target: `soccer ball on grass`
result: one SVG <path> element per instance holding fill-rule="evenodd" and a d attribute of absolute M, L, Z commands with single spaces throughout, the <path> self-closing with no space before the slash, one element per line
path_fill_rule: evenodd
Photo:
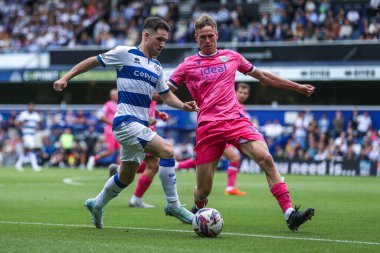
<path fill-rule="evenodd" d="M 202 209 L 201 209 L 196 213 L 192 222 L 192 226 L 196 234 L 197 234 L 202 237 L 215 237 L 219 234 L 220 234 L 223 228 L 224 224 L 223 219 L 220 213 L 216 209 L 210 208 L 204 208 Z"/>

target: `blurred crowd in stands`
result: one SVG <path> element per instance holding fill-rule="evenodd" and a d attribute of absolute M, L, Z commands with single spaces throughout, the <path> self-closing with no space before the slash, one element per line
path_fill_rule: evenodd
<path fill-rule="evenodd" d="M 285 137 L 279 133 L 283 133 L 282 128 L 276 121 L 267 123 L 260 128 L 264 131 L 268 145 L 272 150 L 272 154 L 275 159 L 289 159 L 301 161 L 318 161 L 331 160 L 342 161 L 343 159 L 355 161 L 357 160 L 380 161 L 380 130 L 372 128 L 372 119 L 366 111 L 360 114 L 355 109 L 349 119 L 345 119 L 340 111 L 336 111 L 335 117 L 331 120 L 328 118 L 327 113 L 323 113 L 321 117 L 316 119 L 310 111 L 300 111 L 291 128 L 290 135 Z"/>
<path fill-rule="evenodd" d="M 39 165 L 44 167 L 57 166 L 61 168 L 85 168 L 89 157 L 107 149 L 107 145 L 104 141 L 104 124 L 99 118 L 99 111 L 93 110 L 94 111 L 73 110 L 69 109 L 60 111 L 44 111 L 40 110 L 36 111 L 42 120 L 35 137 L 36 148 L 35 149 Z M 14 166 L 20 154 L 23 150 L 21 127 L 18 122 L 18 117 L 22 111 L 13 111 L 0 114 L 0 165 L 10 166 Z M 189 143 L 177 143 L 175 150 L 177 158 L 180 160 L 190 158 L 192 155 L 193 144 Z M 116 161 L 117 153 L 99 161 L 98 166 L 105 166 Z M 164 131 L 163 135 L 174 144 L 175 140 L 171 136 L 169 132 Z M 161 125 L 162 122 L 158 119 Z"/>
<path fill-rule="evenodd" d="M 107 0 L 103 1 L 87 0 L 70 0 L 66 1 L 46 0 L 0 0 L 0 49 L 4 51 L 20 51 L 34 52 L 64 46 L 72 46 L 94 45 L 111 48 L 117 45 L 136 45 L 142 29 L 144 18 L 150 15 L 164 17 L 172 28 L 172 35 L 168 43 L 193 43 L 193 21 L 204 12 L 214 17 L 219 26 L 220 42 L 307 41 L 342 40 L 379 40 L 380 13 L 379 9 L 380 1 L 376 0 L 365 1 L 361 0 L 351 1 L 325 0 L 277 0 L 270 11 L 260 13 L 258 17 L 254 17 L 245 11 L 242 4 L 229 4 L 228 8 L 215 1 L 213 7 L 206 7 L 202 9 L 202 5 L 194 4 L 192 12 L 188 18 L 181 17 L 179 9 L 180 1 L 149 0 L 139 1 Z"/>
<path fill-rule="evenodd" d="M 372 128 L 372 121 L 367 112 L 353 111 L 350 118 L 343 118 L 341 112 L 337 110 L 334 119 L 329 118 L 325 112 L 320 118 L 314 117 L 312 111 L 298 111 L 291 125 L 281 125 L 277 119 L 259 125 L 259 119 L 253 117 L 254 122 L 265 137 L 275 159 L 306 161 L 340 160 L 345 159 L 356 161 L 365 160 L 373 162 L 380 161 L 380 130 Z M 61 112 L 43 111 L 38 111 L 42 119 L 42 123 L 36 136 L 36 151 L 39 165 L 44 167 L 53 166 L 85 169 L 89 157 L 106 149 L 103 133 L 103 123 L 98 120 L 97 111 L 66 110 Z M 18 156 L 22 149 L 20 129 L 16 123 L 19 112 L 13 111 L 6 114 L 0 114 L 0 165 L 14 166 Z M 172 137 L 173 129 L 166 131 L 162 121 L 159 131 L 163 131 L 163 136 L 174 144 L 176 160 L 184 160 L 193 157 L 193 143 L 180 143 Z M 115 161 L 117 154 L 114 156 L 99 162 L 98 166 L 105 166 Z"/>

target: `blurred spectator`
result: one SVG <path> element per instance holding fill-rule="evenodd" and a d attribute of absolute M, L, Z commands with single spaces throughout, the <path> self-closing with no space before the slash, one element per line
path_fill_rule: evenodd
<path fill-rule="evenodd" d="M 71 168 L 79 167 L 81 169 L 85 169 L 86 165 L 86 146 L 84 142 L 81 142 L 77 140 L 75 140 L 72 151 L 69 157 L 68 164 L 70 167 Z"/>
<path fill-rule="evenodd" d="M 309 143 L 308 148 L 306 152 L 307 156 L 307 159 L 305 160 L 310 160 L 308 159 L 314 160 L 318 150 L 317 145 L 317 143 L 314 138 L 311 138 L 309 141 Z"/>
<path fill-rule="evenodd" d="M 262 128 L 266 137 L 272 141 L 274 141 L 278 140 L 281 136 L 283 132 L 283 128 L 281 124 L 280 124 L 278 120 L 274 120 L 273 122 L 269 121 L 268 120 Z"/>
<path fill-rule="evenodd" d="M 306 131 L 308 127 L 307 123 L 309 122 L 305 121 L 305 112 L 301 111 L 300 113 L 299 111 L 297 118 L 295 119 L 294 126 L 295 130 L 294 128 L 295 137 L 296 141 L 304 148 L 306 147 L 306 139 L 307 131 Z"/>
<path fill-rule="evenodd" d="M 368 29 L 368 33 L 371 37 L 379 39 L 379 34 L 380 32 L 378 20 L 377 22 L 375 18 L 369 25 Z"/>
<path fill-rule="evenodd" d="M 279 159 L 282 160 L 286 158 L 285 152 L 284 151 L 282 147 L 280 146 L 282 145 L 276 145 L 275 150 L 275 152 L 273 156 L 275 159 Z"/>
<path fill-rule="evenodd" d="M 318 126 L 320 130 L 321 133 L 328 133 L 330 122 L 328 118 L 327 113 L 323 113 L 321 117 L 318 121 Z"/>
<path fill-rule="evenodd" d="M 177 143 L 174 147 L 175 159 L 178 161 L 186 160 L 193 157 L 193 150 L 194 146 L 192 143 L 188 142 L 180 142 L 182 143 Z"/>
<path fill-rule="evenodd" d="M 358 123 L 357 130 L 358 128 L 358 136 L 361 137 L 365 136 L 366 134 L 370 129 L 372 125 L 372 121 L 367 111 L 366 110 L 363 114 L 359 115 L 357 119 Z"/>
<path fill-rule="evenodd" d="M 89 115 L 86 116 L 86 121 L 84 123 L 85 125 L 90 126 L 94 126 L 97 122 L 98 120 L 96 114 L 98 113 L 94 110 L 95 111 L 91 111 Z"/>
<path fill-rule="evenodd" d="M 336 111 L 335 118 L 333 120 L 333 137 L 337 137 L 340 136 L 341 132 L 345 131 L 344 130 L 344 123 L 345 125 L 344 119 L 342 115 L 341 111 L 337 110 L 339 111 Z"/>
<path fill-rule="evenodd" d="M 369 7 L 369 13 L 370 15 L 374 15 L 379 12 L 380 2 L 380 0 L 370 0 Z"/>
<path fill-rule="evenodd" d="M 77 128 L 82 129 L 84 128 L 87 123 L 87 117 L 84 112 L 83 110 L 78 110 L 76 118 L 76 122 L 75 122 L 77 126 Z"/>
<path fill-rule="evenodd" d="M 334 140 L 334 144 L 339 150 L 342 154 L 346 154 L 348 150 L 347 140 L 346 138 L 346 134 L 345 132 L 341 132 L 339 137 L 338 137 Z"/>
<path fill-rule="evenodd" d="M 64 153 L 63 158 L 63 160 L 66 166 L 70 164 L 69 158 L 70 159 L 72 154 L 72 150 L 74 146 L 75 139 L 73 134 L 72 133 L 70 128 L 65 128 L 64 132 L 61 135 L 59 139 L 60 146 L 62 149 Z"/>
<path fill-rule="evenodd" d="M 244 12 L 244 10 L 242 6 L 241 5 L 237 5 L 235 9 L 231 13 L 231 17 L 234 28 L 235 27 L 239 29 L 241 29 L 247 27 L 248 22 L 248 18 Z"/>
<path fill-rule="evenodd" d="M 357 134 L 358 118 L 358 112 L 355 108 L 355 110 L 353 110 L 349 120 L 348 128 L 352 128 L 354 132 L 355 136 Z"/>
<path fill-rule="evenodd" d="M 44 137 L 42 141 L 43 143 L 42 150 L 41 148 L 40 158 L 41 162 L 40 162 L 43 166 L 47 166 L 51 165 L 51 159 L 53 155 L 56 151 L 56 146 L 55 148 L 54 143 L 51 142 L 49 138 L 45 137 Z"/>
<path fill-rule="evenodd" d="M 93 37 L 96 39 L 101 34 L 110 32 L 110 26 L 106 21 L 104 18 L 101 18 L 95 25 L 93 33 Z"/>
<path fill-rule="evenodd" d="M 320 142 L 318 145 L 318 149 L 316 155 L 315 153 L 314 159 L 317 161 L 323 161 L 327 159 L 328 157 L 328 150 L 326 149 L 324 144 Z"/>
<path fill-rule="evenodd" d="M 358 9 L 357 11 L 352 3 L 350 10 L 348 11 L 346 16 L 349 21 L 352 26 L 357 27 L 360 20 L 360 15 L 358 11 Z"/>
<path fill-rule="evenodd" d="M 74 110 L 70 109 L 69 110 L 68 109 L 64 118 L 65 124 L 69 127 L 73 127 L 75 124 L 77 120 L 76 116 L 73 111 Z"/>
<path fill-rule="evenodd" d="M 348 19 L 344 19 L 344 21 L 342 25 L 340 26 L 339 37 L 341 39 L 350 39 L 353 32 L 353 28 L 350 21 Z"/>
<path fill-rule="evenodd" d="M 90 156 L 94 156 L 96 154 L 95 149 L 98 139 L 98 133 L 97 133 L 95 128 L 94 125 L 89 125 L 88 131 L 87 129 L 84 134 L 84 139 L 87 147 L 86 154 L 86 159 L 87 161 Z"/>

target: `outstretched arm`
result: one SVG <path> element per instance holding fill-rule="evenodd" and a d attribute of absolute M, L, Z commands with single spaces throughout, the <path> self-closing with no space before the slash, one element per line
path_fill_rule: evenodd
<path fill-rule="evenodd" d="M 65 88 L 67 87 L 68 81 L 75 77 L 76 76 L 89 70 L 93 68 L 101 65 L 101 64 L 95 55 L 92 57 L 87 58 L 87 59 L 82 61 L 76 65 L 67 73 L 60 79 L 54 82 L 53 87 L 55 91 L 61 91 Z"/>
<path fill-rule="evenodd" d="M 199 109 L 195 102 L 196 101 L 192 101 L 186 102 L 185 103 L 178 99 L 178 97 L 174 95 L 171 91 L 168 91 L 160 96 L 164 103 L 165 103 L 172 107 L 186 111 L 190 112 L 193 111 L 199 111 Z"/>
<path fill-rule="evenodd" d="M 169 119 L 169 115 L 165 112 L 160 111 L 156 109 L 155 112 L 156 117 L 160 118 L 161 120 L 166 121 Z"/>
<path fill-rule="evenodd" d="M 258 69 L 254 69 L 256 70 L 247 74 L 249 75 L 260 81 L 261 84 L 286 89 L 295 91 L 308 97 L 309 97 L 314 93 L 315 89 L 315 87 L 309 84 L 299 84 L 295 82 L 286 79 L 272 73 L 265 71 L 260 70 Z"/>

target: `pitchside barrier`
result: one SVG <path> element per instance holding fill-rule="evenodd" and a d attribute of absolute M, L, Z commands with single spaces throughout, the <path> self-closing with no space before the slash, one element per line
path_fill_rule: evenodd
<path fill-rule="evenodd" d="M 343 176 L 380 176 L 380 162 L 367 160 L 350 160 L 346 159 L 338 160 L 310 161 L 288 160 L 275 159 L 276 165 L 281 174 L 306 175 L 320 175 Z M 241 161 L 240 172 L 243 173 L 261 173 L 262 171 L 260 167 L 252 160 L 244 156 Z"/>

